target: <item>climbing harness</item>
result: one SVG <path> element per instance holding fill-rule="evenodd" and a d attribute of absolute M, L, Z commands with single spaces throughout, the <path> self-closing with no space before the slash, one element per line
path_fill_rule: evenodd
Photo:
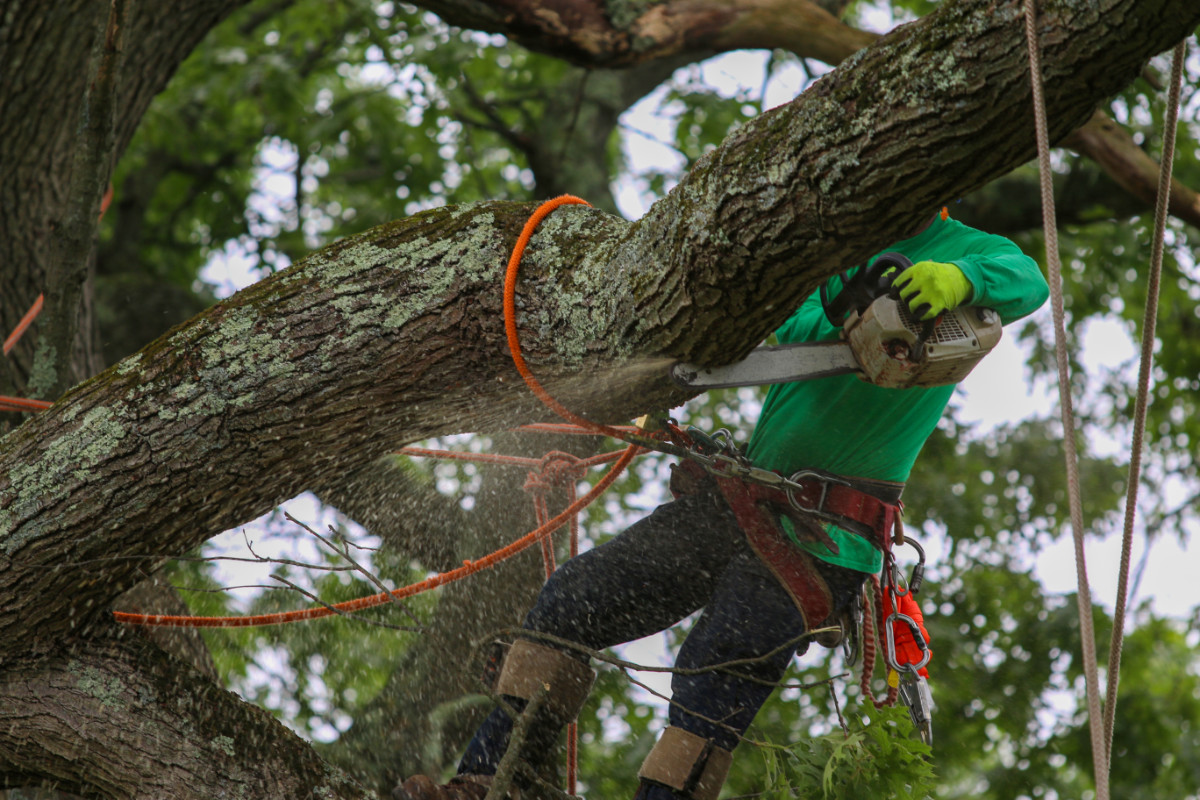
<path fill-rule="evenodd" d="M 693 443 L 685 459 L 673 467 L 672 491 L 678 495 L 698 492 L 706 479 L 713 481 L 729 505 L 752 548 L 788 590 L 810 629 L 828 625 L 834 612 L 829 589 L 812 556 L 786 542 L 777 521 L 779 514 L 788 514 L 797 528 L 837 553 L 837 548 L 820 524 L 806 524 L 807 516 L 831 522 L 865 537 L 884 554 L 883 580 L 873 577 L 875 613 L 861 640 L 864 658 L 861 688 L 877 707 L 903 701 L 923 742 L 932 745 L 932 698 L 924 669 L 931 657 L 927 634 L 914 597 L 923 583 L 925 560 L 924 548 L 903 533 L 901 503 L 891 504 L 855 488 L 844 478 L 824 472 L 802 470 L 786 478 L 774 472 L 754 467 L 735 445 L 730 431 L 722 429 L 710 435 L 690 427 L 686 433 Z M 884 700 L 876 699 L 869 684 L 876 653 L 871 629 L 882 631 L 888 692 Z M 857 619 L 861 605 L 848 615 L 849 628 L 840 637 L 849 665 L 856 663 L 862 625 Z M 894 558 L 893 544 L 910 544 L 920 558 L 906 581 Z"/>
<path fill-rule="evenodd" d="M 898 531 L 902 537 L 900 517 L 902 512 L 900 504 L 891 504 L 855 487 L 849 479 L 822 470 L 802 469 L 786 477 L 779 473 L 754 466 L 735 444 L 729 430 L 721 429 L 710 437 L 695 428 L 689 428 L 686 434 L 699 444 L 685 450 L 682 454 L 686 461 L 678 465 L 696 477 L 700 476 L 693 464 L 717 480 L 724 494 L 729 481 L 737 481 L 758 487 L 752 493 L 753 503 L 773 502 L 777 506 L 785 506 L 798 513 L 842 525 L 868 539 L 878 549 L 886 552 L 889 546 L 889 537 Z M 815 534 L 836 553 L 838 547 L 823 534 Z"/>

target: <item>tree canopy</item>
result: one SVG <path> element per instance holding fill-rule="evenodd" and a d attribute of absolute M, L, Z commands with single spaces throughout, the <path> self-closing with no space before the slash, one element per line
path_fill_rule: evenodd
<path fill-rule="evenodd" d="M 500 308 L 504 264 L 534 201 L 570 191 L 595 206 L 559 208 L 540 228 L 521 267 L 518 318 L 524 354 L 549 390 L 572 410 L 609 423 L 669 410 L 683 421 L 749 435 L 760 397 L 751 389 L 688 397 L 666 377 L 672 359 L 729 364 L 759 343 L 825 278 L 900 238 L 938 205 L 1043 257 L 1023 8 L 1017 0 L 767 2 L 530 0 L 401 4 L 376 0 L 187 0 L 175 4 L 0 1 L 0 198 L 0 330 L 10 331 L 40 293 L 46 309 L 5 360 L 0 394 L 55 401 L 39 415 L 0 414 L 0 791 L 112 797 L 382 797 L 406 773 L 447 771 L 489 703 L 475 679 L 486 640 L 518 622 L 543 577 L 533 552 L 428 595 L 347 618 L 260 629 L 143 630 L 114 623 L 112 609 L 205 615 L 269 611 L 374 594 L 379 588 L 350 559 L 394 587 L 479 557 L 535 527 L 517 469 L 432 463 L 396 453 L 414 441 L 533 456 L 553 449 L 588 454 L 614 445 L 510 429 L 553 417 L 512 370 Z M 905 496 L 909 527 L 940 554 L 927 583 L 938 735 L 931 755 L 909 735 L 905 714 L 864 703 L 838 655 L 808 654 L 761 714 L 736 759 L 728 796 L 1078 797 L 1093 789 L 1074 598 L 1047 589 L 1033 565 L 1068 529 L 1061 426 L 1052 407 L 994 428 L 965 420 L 957 403 L 926 446 Z M 1200 10 L 1185 0 L 1038 3 L 1052 141 L 1089 535 L 1101 540 L 1119 528 L 1132 401 L 1129 363 L 1096 367 L 1087 346 L 1100 326 L 1138 336 L 1165 97 L 1163 52 L 1196 29 Z M 1139 529 L 1146 546 L 1196 530 L 1200 296 L 1195 56 L 1186 67 Z M 1168 617 L 1145 602 L 1128 623 L 1113 748 L 1113 796 L 1189 799 L 1200 785 L 1200 615 Z M 632 796 L 636 765 L 661 727 L 654 699 L 607 666 L 581 719 L 583 793 L 591 797 Z M 240 600 L 224 591 L 212 539 L 261 518 L 287 552 L 271 565 L 282 588 Z M 663 494 L 665 463 L 648 455 L 584 516 L 589 542 L 609 537 Z M 298 496 L 317 498 L 322 522 L 375 551 L 332 550 L 273 509 Z M 1054 378 L 1047 313 L 1014 330 L 1026 359 L 1024 380 L 1039 386 Z M 725 52 L 761 71 L 730 89 L 713 85 Z M 233 262 L 261 278 L 232 295 L 211 276 Z M 633 148 L 659 123 L 658 164 L 640 166 Z M 1107 609 L 1095 608 L 1101 651 L 1112 631 Z M 631 191 L 648 210 L 635 220 L 621 215 Z M 239 555 L 258 560 L 264 543 L 249 541 Z"/>

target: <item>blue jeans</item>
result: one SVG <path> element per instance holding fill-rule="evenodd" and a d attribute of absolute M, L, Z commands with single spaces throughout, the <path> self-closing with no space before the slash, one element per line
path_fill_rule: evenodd
<path fill-rule="evenodd" d="M 673 675 L 669 722 L 731 751 L 783 675 L 794 653 L 807 650 L 807 643 L 793 644 L 805 631 L 804 621 L 789 594 L 750 548 L 725 500 L 716 491 L 702 491 L 665 504 L 614 539 L 563 564 L 546 583 L 523 625 L 527 629 L 551 634 L 597 650 L 650 635 L 674 625 L 700 608 L 705 609 L 681 646 L 675 667 L 695 670 L 739 659 L 759 659 L 731 670 Z M 493 711 L 470 743 L 459 766 L 459 774 L 493 774 L 507 744 L 512 721 L 500 708 Z M 834 610 L 845 608 L 859 591 L 866 574 L 818 562 L 833 594 Z M 559 731 L 542 731 L 526 743 L 525 754 L 533 761 L 551 749 Z"/>

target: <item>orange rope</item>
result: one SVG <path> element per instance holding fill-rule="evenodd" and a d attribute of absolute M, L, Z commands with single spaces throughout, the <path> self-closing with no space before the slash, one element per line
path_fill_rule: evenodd
<path fill-rule="evenodd" d="M 28 412 L 42 411 L 52 406 L 52 402 L 48 401 L 20 398 L 9 396 L 0 396 L 0 410 L 5 411 Z"/>
<path fill-rule="evenodd" d="M 515 366 L 529 388 L 544 404 L 564 419 L 586 429 L 618 438 L 624 438 L 617 429 L 581 417 L 568 410 L 548 393 L 531 373 L 522 355 L 517 331 L 515 301 L 515 286 L 520 263 L 526 247 L 539 224 L 559 206 L 571 204 L 590 205 L 586 200 L 570 195 L 563 195 L 542 203 L 526 222 L 510 257 L 506 272 L 504 291 L 504 313 L 507 339 Z"/>
<path fill-rule="evenodd" d="M 503 561 L 527 549 L 543 536 L 556 529 L 589 504 L 612 484 L 640 449 L 632 445 L 621 453 L 620 459 L 590 491 L 548 522 L 508 545 L 476 561 L 464 561 L 463 566 L 395 590 L 331 605 L 339 611 L 353 612 L 390 602 L 390 598 L 403 599 L 466 577 Z M 320 606 L 285 612 L 249 616 L 209 617 L 139 614 L 114 612 L 115 621 L 131 624 L 170 627 L 246 627 L 272 625 L 326 617 L 337 613 L 328 608 Z"/>
<path fill-rule="evenodd" d="M 13 347 L 43 308 L 44 298 L 44 294 L 39 294 L 34 303 L 22 318 L 3 344 L 3 353 L 6 357 Z"/>

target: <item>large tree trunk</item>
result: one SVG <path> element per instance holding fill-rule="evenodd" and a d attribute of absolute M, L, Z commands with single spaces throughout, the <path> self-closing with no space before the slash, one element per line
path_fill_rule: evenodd
<path fill-rule="evenodd" d="M 94 45 L 105 30 L 110 3 L 91 0 L 1 0 L 0 5 L 0 75 L 4 76 L 0 125 L 0 225 L 0 327 L 6 334 L 46 287 L 45 283 L 57 240 L 62 236 L 75 176 L 75 156 L 87 135 L 82 118 L 89 86 Z M 171 3 L 131 2 L 122 38 L 122 65 L 115 89 L 112 158 L 93 179 L 101 188 L 107 184 L 114 164 L 127 145 L 153 97 L 164 88 L 180 63 L 221 19 L 249 0 L 181 0 Z M 36 331 L 27 336 L 6 360 L 0 360 L 0 393 L 24 392 L 34 369 Z M 43 351 L 44 372 L 35 383 L 48 389 L 68 377 L 71 383 L 89 377 L 84 359 L 47 361 Z M 96 350 L 94 343 L 76 341 L 76 351 Z"/>
<path fill-rule="evenodd" d="M 442 433 L 495 430 L 547 416 L 510 367 L 500 312 L 500 273 L 529 207 L 504 202 L 430 211 L 340 242 L 218 305 L 86 383 L 0 442 L 0 641 L 0 776 L 6 781 L 36 778 L 114 798 L 147 780 L 179 797 L 211 797 L 221 792 L 201 781 L 238 780 L 244 797 L 308 796 L 325 777 L 322 765 L 266 715 L 243 706 L 192 673 L 181 678 L 115 632 L 107 609 L 140 573 L 300 492 L 406 442 Z M 665 364 L 677 357 L 715 363 L 738 358 L 781 321 L 823 277 L 902 236 L 941 201 L 982 185 L 1030 158 L 1034 150 L 1020 3 L 963 0 L 879 40 L 790 104 L 746 124 L 636 224 L 578 206 L 557 210 L 535 237 L 522 269 L 518 307 L 525 354 L 549 388 L 570 407 L 609 421 L 684 399 L 665 376 Z M 1200 22 L 1200 11 L 1191 0 L 1113 0 L 1103 4 L 1049 4 L 1040 23 L 1053 134 L 1061 137 L 1088 118 L 1095 104 L 1133 79 L 1147 57 L 1172 45 Z M 67 753 L 48 747 L 77 720 L 112 727 L 112 735 Z M 36 711 L 45 735 L 32 740 L 26 731 Z M 352 797 L 356 788 L 339 783 L 328 791 Z"/>

